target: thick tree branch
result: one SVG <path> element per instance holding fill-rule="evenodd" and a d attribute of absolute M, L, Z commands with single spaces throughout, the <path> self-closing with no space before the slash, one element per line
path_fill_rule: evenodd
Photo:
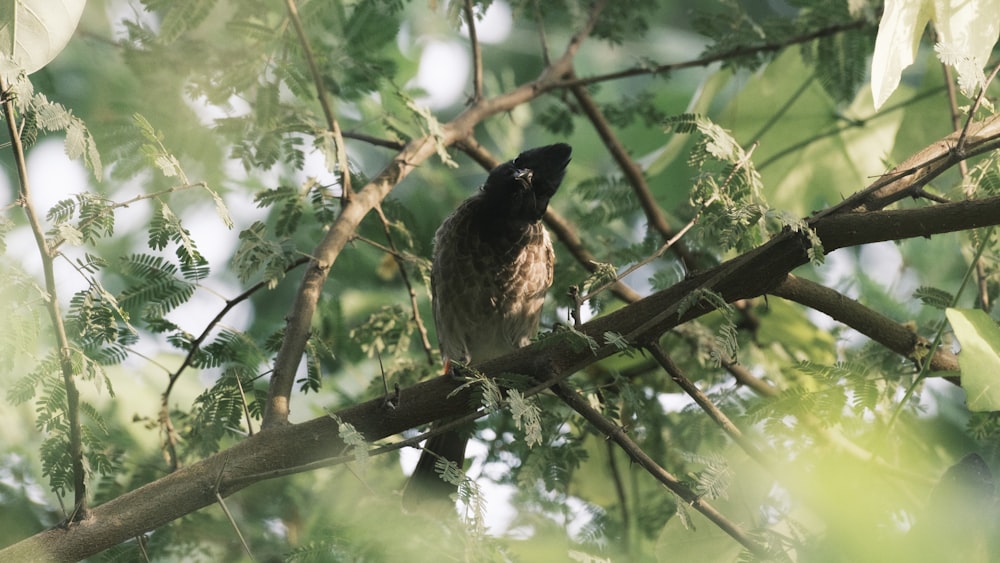
<path fill-rule="evenodd" d="M 881 209 L 906 197 L 916 197 L 924 186 L 950 167 L 967 158 L 995 150 L 1000 146 L 1000 115 L 995 115 L 980 122 L 970 125 L 964 140 L 964 149 L 961 156 L 954 151 L 964 133 L 957 131 L 939 140 L 911 156 L 891 171 L 883 175 L 866 189 L 852 195 L 839 204 L 829 208 L 810 218 L 811 223 L 823 217 L 851 210 L 862 211 L 869 211 Z"/>
<path fill-rule="evenodd" d="M 772 294 L 801 304 L 821 312 L 869 337 L 892 351 L 916 362 L 922 361 L 924 355 L 928 352 L 930 343 L 905 326 L 828 287 L 788 274 L 784 280 L 772 290 Z M 939 347 L 931 359 L 930 369 L 936 371 L 958 371 L 959 367 L 957 357 L 948 350 Z"/>
<path fill-rule="evenodd" d="M 928 236 L 995 225 L 996 221 L 992 214 L 998 213 L 996 197 L 983 199 L 932 205 L 920 208 L 840 214 L 826 217 L 813 224 L 827 252 L 840 248 L 862 244 Z"/>

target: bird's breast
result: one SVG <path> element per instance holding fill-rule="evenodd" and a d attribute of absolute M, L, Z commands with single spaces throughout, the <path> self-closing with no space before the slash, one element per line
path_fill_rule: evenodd
<path fill-rule="evenodd" d="M 468 362 L 479 362 L 511 351 L 528 343 L 537 329 L 545 294 L 552 282 L 554 254 L 548 234 L 540 223 L 498 226 L 473 213 L 466 202 L 446 220 L 436 234 L 431 280 L 436 325 L 443 354 L 448 358 Z"/>

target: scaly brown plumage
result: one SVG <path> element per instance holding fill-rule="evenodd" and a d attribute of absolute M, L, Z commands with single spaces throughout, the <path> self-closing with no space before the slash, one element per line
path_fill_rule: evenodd
<path fill-rule="evenodd" d="M 480 191 L 463 202 L 443 223 L 435 235 L 431 280 L 435 324 L 445 365 L 454 362 L 471 365 L 497 357 L 529 344 L 537 329 L 546 292 L 553 282 L 554 253 L 549 235 L 540 221 L 563 178 L 571 156 L 571 146 L 556 144 L 529 150 L 493 169 Z M 446 498 L 455 488 L 440 479 L 433 468 L 439 457 L 463 466 L 467 432 L 449 431 L 430 438 L 407 487 L 406 496 Z"/>

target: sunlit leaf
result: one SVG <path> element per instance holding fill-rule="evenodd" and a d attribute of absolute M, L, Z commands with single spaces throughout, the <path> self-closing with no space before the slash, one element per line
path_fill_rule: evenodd
<path fill-rule="evenodd" d="M 2 0 L 0 4 L 0 52 L 29 74 L 41 69 L 58 55 L 70 40 L 76 28 L 86 4 L 85 0 Z"/>
<path fill-rule="evenodd" d="M 1000 411 L 1000 329 L 995 321 L 984 312 L 977 309 L 962 309 L 948 308 L 946 315 L 961 345 L 959 357 L 962 385 L 966 392 L 968 408 L 972 411 Z"/>

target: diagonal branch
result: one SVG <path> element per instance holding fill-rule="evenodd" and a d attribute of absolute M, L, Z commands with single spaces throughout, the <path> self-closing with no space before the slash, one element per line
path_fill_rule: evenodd
<path fill-rule="evenodd" d="M 609 439 L 619 445 L 632 459 L 683 501 L 701 513 L 727 534 L 737 541 L 755 555 L 768 560 L 770 554 L 766 546 L 754 539 L 743 528 L 720 513 L 713 506 L 653 460 L 642 448 L 631 439 L 622 427 L 616 424 L 591 406 L 585 399 L 563 382 L 553 386 L 553 392 L 569 406 Z"/>
<path fill-rule="evenodd" d="M 161 408 L 158 421 L 165 433 L 165 447 L 168 459 L 167 460 L 171 470 L 176 470 L 180 464 L 176 448 L 178 439 L 170 417 L 169 401 L 174 387 L 182 374 L 193 364 L 205 341 L 230 311 L 240 304 L 246 301 L 254 294 L 270 285 L 271 280 L 262 280 L 230 299 L 226 300 L 225 304 L 219 311 L 207 324 L 200 334 L 191 342 L 187 353 L 179 366 L 169 374 L 167 387 L 161 397 Z M 286 274 L 308 261 L 308 258 L 300 257 L 287 265 L 283 270 Z"/>
<path fill-rule="evenodd" d="M 76 374 L 71 355 L 72 351 L 61 312 L 54 267 L 53 251 L 45 237 L 44 231 L 35 208 L 27 172 L 26 160 L 9 85 L 4 77 L 0 76 L 0 94 L 2 98 L 3 114 L 7 127 L 16 166 L 19 184 L 18 204 L 24 209 L 42 263 L 46 294 L 46 306 L 57 342 L 59 366 L 66 392 L 66 423 L 68 427 L 68 453 L 73 471 L 74 507 L 68 519 L 72 522 L 87 516 L 87 488 L 82 439 L 79 391 L 76 384 Z"/>
<path fill-rule="evenodd" d="M 391 255 L 399 270 L 400 276 L 407 290 L 411 306 L 412 316 L 421 338 L 421 344 L 429 366 L 434 364 L 433 348 L 429 340 L 428 333 L 419 312 L 417 296 L 406 270 L 405 260 L 399 251 L 392 236 L 390 222 L 379 204 L 375 209 L 383 228 L 384 233 L 388 243 Z"/>
<path fill-rule="evenodd" d="M 341 174 L 342 200 L 346 201 L 350 199 L 352 194 L 351 178 L 343 135 L 338 122 L 330 105 L 330 101 L 323 83 L 323 77 L 317 64 L 309 41 L 299 16 L 295 0 L 286 0 L 286 7 L 307 61 L 317 92 L 317 98 L 320 104 L 327 122 L 327 127 L 333 136 L 333 140 L 336 146 L 338 165 Z"/>
<path fill-rule="evenodd" d="M 670 226 L 659 205 L 655 200 L 647 182 L 644 173 L 628 153 L 596 103 L 583 85 L 573 84 L 569 89 L 592 124 L 632 188 L 645 214 L 648 223 L 665 241 L 673 239 L 677 233 Z M 679 257 L 688 272 L 696 269 L 695 260 L 682 242 L 678 241 L 672 245 L 673 252 Z"/>
<path fill-rule="evenodd" d="M 883 175 L 864 190 L 857 192 L 840 203 L 817 214 L 808 220 L 812 223 L 824 217 L 849 211 L 865 211 L 881 209 L 908 196 L 919 195 L 919 190 L 950 167 L 968 158 L 1000 148 L 1000 115 L 995 115 L 969 126 L 967 132 L 956 131 L 912 155 L 891 171 Z M 959 155 L 953 150 L 964 135 L 963 153 Z"/>
<path fill-rule="evenodd" d="M 889 349 L 915 362 L 922 361 L 922 355 L 928 351 L 930 342 L 922 338 L 911 329 L 826 286 L 789 274 L 772 291 L 773 295 L 796 302 L 821 312 L 869 337 Z M 948 350 L 938 347 L 930 361 L 930 368 L 935 371 L 958 371 L 959 367 L 956 356 Z"/>
<path fill-rule="evenodd" d="M 745 438 L 742 432 L 722 410 L 712 402 L 708 396 L 691 381 L 661 347 L 658 342 L 651 342 L 645 346 L 646 349 L 681 389 L 698 404 L 705 413 L 751 458 L 764 467 L 773 471 L 775 466 L 772 460 L 766 456 L 749 440 Z"/>

